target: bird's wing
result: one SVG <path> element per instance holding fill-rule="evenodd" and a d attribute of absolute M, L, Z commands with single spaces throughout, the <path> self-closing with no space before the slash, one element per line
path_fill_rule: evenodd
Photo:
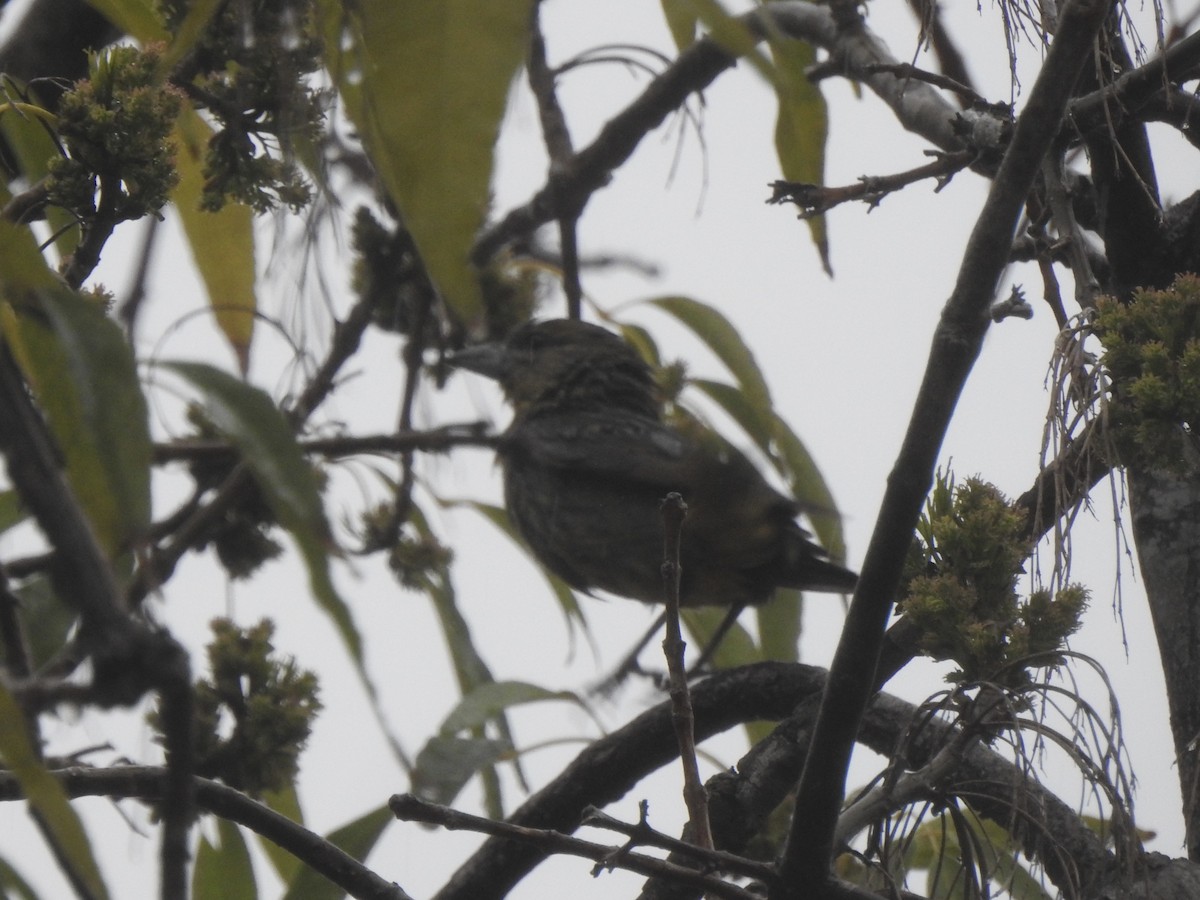
<path fill-rule="evenodd" d="M 653 420 L 626 414 L 596 413 L 558 413 L 552 416 L 532 417 L 517 422 L 506 434 L 501 453 L 520 457 L 538 466 L 600 476 L 615 476 L 626 482 L 636 482 L 672 490 L 685 490 L 691 477 L 688 461 L 693 454 L 694 445 L 680 434 Z"/>

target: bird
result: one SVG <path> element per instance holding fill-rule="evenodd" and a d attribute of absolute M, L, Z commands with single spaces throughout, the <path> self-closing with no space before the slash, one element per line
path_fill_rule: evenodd
<path fill-rule="evenodd" d="M 524 322 L 503 341 L 468 346 L 447 358 L 450 365 L 497 380 L 513 410 L 513 419 L 499 439 L 497 452 L 503 473 L 505 506 L 517 531 L 539 562 L 573 587 L 589 594 L 597 590 L 652 604 L 664 604 L 662 499 L 670 492 L 680 493 L 687 507 L 680 538 L 679 605 L 726 607 L 734 618 L 745 606 L 765 603 L 778 587 L 846 594 L 854 588 L 858 575 L 834 562 L 797 522 L 802 505 L 773 488 L 747 457 L 722 440 L 698 438 L 665 422 L 663 401 L 649 365 L 627 341 L 603 327 L 571 318 Z"/>

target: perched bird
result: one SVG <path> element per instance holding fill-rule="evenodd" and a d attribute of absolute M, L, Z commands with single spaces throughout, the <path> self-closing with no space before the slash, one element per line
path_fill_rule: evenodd
<path fill-rule="evenodd" d="M 574 320 L 549 320 L 522 325 L 505 342 L 472 346 L 451 356 L 451 364 L 498 380 L 516 414 L 497 451 L 504 471 L 506 505 L 512 521 L 538 560 L 572 586 L 585 591 L 596 589 L 651 603 L 666 602 L 662 575 L 663 525 L 658 504 L 670 491 L 681 494 L 688 507 L 681 534 L 681 605 L 720 606 L 736 610 L 766 601 L 778 586 L 842 593 L 853 589 L 858 576 L 833 562 L 795 521 L 801 506 L 772 488 L 745 457 L 724 443 L 694 440 L 663 423 L 661 401 L 649 367 L 629 344 L 604 328 Z"/>

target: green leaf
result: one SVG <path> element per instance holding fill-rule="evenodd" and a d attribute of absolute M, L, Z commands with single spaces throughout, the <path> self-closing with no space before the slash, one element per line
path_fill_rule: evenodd
<path fill-rule="evenodd" d="M 60 158 L 61 152 L 53 137 L 52 126 L 57 120 L 53 114 L 41 108 L 20 104 L 15 108 L 0 114 L 0 133 L 14 156 L 18 169 L 28 184 L 37 184 L 48 175 L 51 160 Z M 81 232 L 76 218 L 69 212 L 55 205 L 47 205 L 44 209 L 46 220 L 54 237 L 54 244 L 60 259 L 66 258 L 77 246 Z M 18 90 L 24 90 L 25 85 L 17 85 Z"/>
<path fill-rule="evenodd" d="M 541 701 L 569 701 L 586 710 L 587 706 L 579 696 L 569 691 L 553 691 L 530 683 L 515 681 L 503 681 L 481 685 L 462 698 L 443 722 L 439 730 L 443 736 L 451 736 L 463 731 L 477 729 L 494 720 L 503 712 L 515 706 Z"/>
<path fill-rule="evenodd" d="M 695 41 L 698 22 L 698 16 L 691 0 L 659 0 L 667 24 L 677 49 L 681 51 L 691 46 Z"/>
<path fill-rule="evenodd" d="M 161 71 L 164 75 L 169 74 L 184 57 L 193 49 L 215 15 L 225 4 L 226 0 L 193 0 L 170 45 L 162 57 L 160 64 Z"/>
<path fill-rule="evenodd" d="M 0 758 L 18 781 L 22 792 L 54 842 L 56 856 L 64 867 L 68 867 L 74 878 L 84 885 L 94 898 L 107 898 L 108 893 L 94 858 L 89 840 L 61 785 L 39 762 L 30 743 L 22 711 L 9 691 L 0 683 Z"/>
<path fill-rule="evenodd" d="M 735 421 L 783 476 L 790 479 L 785 463 L 776 451 L 775 444 L 776 417 L 772 408 L 763 408 L 752 403 L 747 393 L 731 385 L 704 379 L 689 379 L 688 384 L 695 387 L 715 402 Z"/>
<path fill-rule="evenodd" d="M 31 886 L 8 861 L 0 856 L 0 891 L 7 900 L 38 900 L 38 895 Z"/>
<path fill-rule="evenodd" d="M 436 735 L 429 739 L 418 755 L 411 779 L 412 791 L 425 799 L 442 804 L 449 804 L 454 800 L 465 785 L 475 774 L 492 769 L 512 753 L 511 741 L 477 737 L 467 738 Z"/>
<path fill-rule="evenodd" d="M 176 164 L 180 179 L 174 191 L 173 200 L 199 273 L 205 286 L 216 323 L 233 348 L 241 372 L 247 372 L 257 306 L 255 290 L 255 246 L 252 211 L 245 205 L 229 202 L 218 212 L 203 211 L 200 204 L 205 180 L 203 168 L 206 149 L 213 132 L 194 110 L 185 109 L 177 120 L 175 138 L 178 148 Z"/>
<path fill-rule="evenodd" d="M 207 364 L 176 362 L 161 364 L 190 382 L 204 396 L 206 417 L 239 449 L 280 524 L 292 535 L 306 566 L 313 595 L 334 623 L 364 679 L 362 639 L 349 610 L 333 586 L 329 568 L 329 556 L 333 546 L 315 474 L 303 456 L 287 420 L 269 394 Z"/>
<path fill-rule="evenodd" d="M 20 599 L 20 616 L 24 625 L 32 662 L 35 669 L 39 668 L 62 650 L 78 618 L 74 609 L 59 598 L 46 574 L 38 574 L 13 587 L 13 593 Z"/>
<path fill-rule="evenodd" d="M 831 492 L 807 448 L 782 418 L 776 416 L 776 446 L 790 473 L 789 481 L 793 496 L 803 507 L 821 545 L 835 561 L 845 560 L 845 544 L 841 517 Z"/>
<path fill-rule="evenodd" d="M 791 494 L 801 505 L 811 521 L 820 543 L 837 562 L 845 558 L 845 548 L 840 516 L 830 490 L 807 448 L 786 422 L 772 410 L 763 410 L 751 404 L 745 393 L 731 385 L 693 378 L 689 383 L 707 395 L 737 422 L 786 481 Z"/>
<path fill-rule="evenodd" d="M 776 149 L 783 177 L 794 182 L 821 185 L 825 182 L 825 152 L 828 135 L 828 108 L 819 87 L 807 77 L 807 71 L 816 61 L 815 50 L 809 43 L 772 34 L 769 44 L 775 61 L 775 86 L 778 103 L 775 137 Z M 824 216 L 816 216 L 806 220 L 826 273 L 831 274 L 826 220 Z"/>
<path fill-rule="evenodd" d="M 381 179 L 413 236 L 426 267 L 447 302 L 463 319 L 473 319 L 481 309 L 480 289 L 467 258 L 487 207 L 494 160 L 493 153 L 510 85 L 524 58 L 531 0 L 410 0 L 404 3 L 365 3 L 352 5 L 321 0 L 327 34 L 349 25 L 342 41 L 328 46 L 342 55 L 330 63 L 349 117 L 358 128 Z"/>
<path fill-rule="evenodd" d="M 100 12 L 119 28 L 143 43 L 156 42 L 167 42 L 170 38 L 156 11 L 153 0 L 85 0 L 95 9 Z"/>
<path fill-rule="evenodd" d="M 218 844 L 214 845 L 205 837 L 201 838 L 193 872 L 192 887 L 193 900 L 256 900 L 258 894 L 253 868 L 247 845 L 239 827 L 231 821 L 217 817 Z"/>
<path fill-rule="evenodd" d="M 286 884 L 291 882 L 302 868 L 301 862 L 292 854 L 269 840 L 259 837 L 259 843 L 280 879 Z M 267 792 L 261 799 L 266 806 L 297 823 L 304 824 L 304 819 L 294 783 L 283 790 Z"/>
<path fill-rule="evenodd" d="M 719 0 L 688 0 L 689 4 L 706 27 L 712 37 L 725 49 L 739 57 L 746 59 L 761 76 L 770 83 L 775 78 L 771 62 L 758 47 L 758 40 L 746 24 L 726 10 Z"/>
<path fill-rule="evenodd" d="M 24 508 L 19 495 L 15 490 L 2 490 L 0 494 L 0 534 L 28 519 L 28 511 Z"/>
<path fill-rule="evenodd" d="M 422 586 L 433 603 L 443 635 L 449 649 L 461 695 L 466 696 L 484 685 L 494 683 L 495 679 L 475 645 L 468 623 L 458 607 L 455 590 L 446 570 L 426 577 Z M 499 778 L 494 770 L 486 769 L 482 772 L 486 806 L 490 816 L 500 817 L 502 807 Z M 422 537 L 431 537 L 432 533 L 421 510 L 414 506 L 409 520 Z M 507 747 L 513 745 L 513 738 L 506 717 L 500 715 L 494 721 Z M 528 790 L 524 776 L 518 762 L 514 760 L 514 766 L 519 782 Z M 476 729 L 476 737 L 482 739 L 482 729 Z M 414 769 L 414 783 L 420 778 Z M 415 768 L 420 767 L 419 757 Z"/>
<path fill-rule="evenodd" d="M 728 669 L 763 660 L 762 653 L 749 632 L 739 624 L 735 624 L 726 634 L 712 659 L 713 666 L 718 669 Z M 681 609 L 681 620 L 696 643 L 690 658 L 696 658 L 704 651 L 727 612 L 725 608 L 711 607 L 690 607 Z"/>
<path fill-rule="evenodd" d="M 591 633 L 584 613 L 573 590 L 566 582 L 534 560 L 559 604 L 568 625 L 568 632 L 573 643 L 575 631 L 572 626 L 578 625 L 581 631 L 591 639 Z M 493 505 L 468 500 L 444 501 L 443 506 L 468 508 L 480 513 L 524 552 L 530 553 L 512 524 L 504 508 Z"/>
<path fill-rule="evenodd" d="M 752 407 L 766 411 L 772 408 L 770 394 L 764 377 L 749 347 L 727 317 L 713 306 L 689 297 L 679 296 L 667 296 L 647 300 L 648 304 L 667 312 L 697 335 L 727 367 Z"/>
<path fill-rule="evenodd" d="M 763 659 L 791 662 L 797 661 L 799 657 L 799 641 L 802 630 L 803 596 L 801 591 L 793 589 L 777 589 L 770 602 L 755 608 L 761 644 L 761 651 Z"/>
<path fill-rule="evenodd" d="M 390 810 L 385 806 L 371 811 L 326 835 L 326 839 L 360 862 L 364 862 L 394 817 Z M 301 867 L 289 886 L 283 900 L 339 900 L 346 896 L 344 891 L 309 867 Z"/>
<path fill-rule="evenodd" d="M 0 223 L 0 291 L 12 306 L 3 318 L 3 332 L 35 393 L 65 459 L 67 477 L 100 542 L 112 558 L 125 551 L 142 535 L 150 519 L 150 467 L 152 450 L 147 423 L 147 412 L 133 357 L 119 328 L 96 306 L 68 289 L 48 269 L 27 229 Z"/>

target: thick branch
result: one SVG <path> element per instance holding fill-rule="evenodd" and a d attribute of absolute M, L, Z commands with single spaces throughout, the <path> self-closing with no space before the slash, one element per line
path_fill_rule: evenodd
<path fill-rule="evenodd" d="M 557 778 L 533 796 L 508 819 L 509 823 L 535 828 L 571 832 L 577 828 L 587 806 L 602 807 L 619 799 L 645 776 L 674 760 L 678 753 L 669 704 L 663 702 L 619 730 L 590 744 Z M 787 715 L 801 698 L 815 694 L 825 679 L 822 669 L 778 663 L 763 663 L 715 675 L 698 684 L 691 693 L 698 742 L 742 723 L 758 719 L 775 720 Z M 506 896 L 513 886 L 545 857 L 539 850 L 492 837 L 458 870 L 436 896 L 437 900 L 497 900 Z"/>
<path fill-rule="evenodd" d="M 1020 212 L 1045 154 L 1056 134 L 1074 85 L 1109 7 L 1099 0 L 1075 0 L 1064 9 L 1057 34 L 1025 108 L 1017 120 L 1012 139 L 971 236 L 953 294 L 943 311 L 909 429 L 892 473 L 834 661 L 813 740 L 818 751 L 809 756 L 800 784 L 795 818 L 782 865 L 779 898 L 818 897 L 828 879 L 836 820 L 843 799 L 846 771 L 861 716 L 874 689 L 876 665 L 892 600 L 921 508 L 931 483 L 938 453 L 960 393 L 982 345 L 989 322 L 987 310 L 1006 259 Z"/>
<path fill-rule="evenodd" d="M 198 777 L 191 779 L 198 808 L 244 826 L 279 846 L 347 892 L 350 896 L 364 900 L 412 900 L 400 887 L 385 880 L 336 846 L 290 819 L 240 792 L 218 782 Z M 153 801 L 161 800 L 169 775 L 163 768 L 147 766 L 115 766 L 102 769 L 76 767 L 58 770 L 51 773 L 61 784 L 69 797 L 102 796 L 113 799 L 132 798 Z M 0 772 L 0 800 L 16 800 L 23 796 L 18 782 L 11 774 Z"/>

